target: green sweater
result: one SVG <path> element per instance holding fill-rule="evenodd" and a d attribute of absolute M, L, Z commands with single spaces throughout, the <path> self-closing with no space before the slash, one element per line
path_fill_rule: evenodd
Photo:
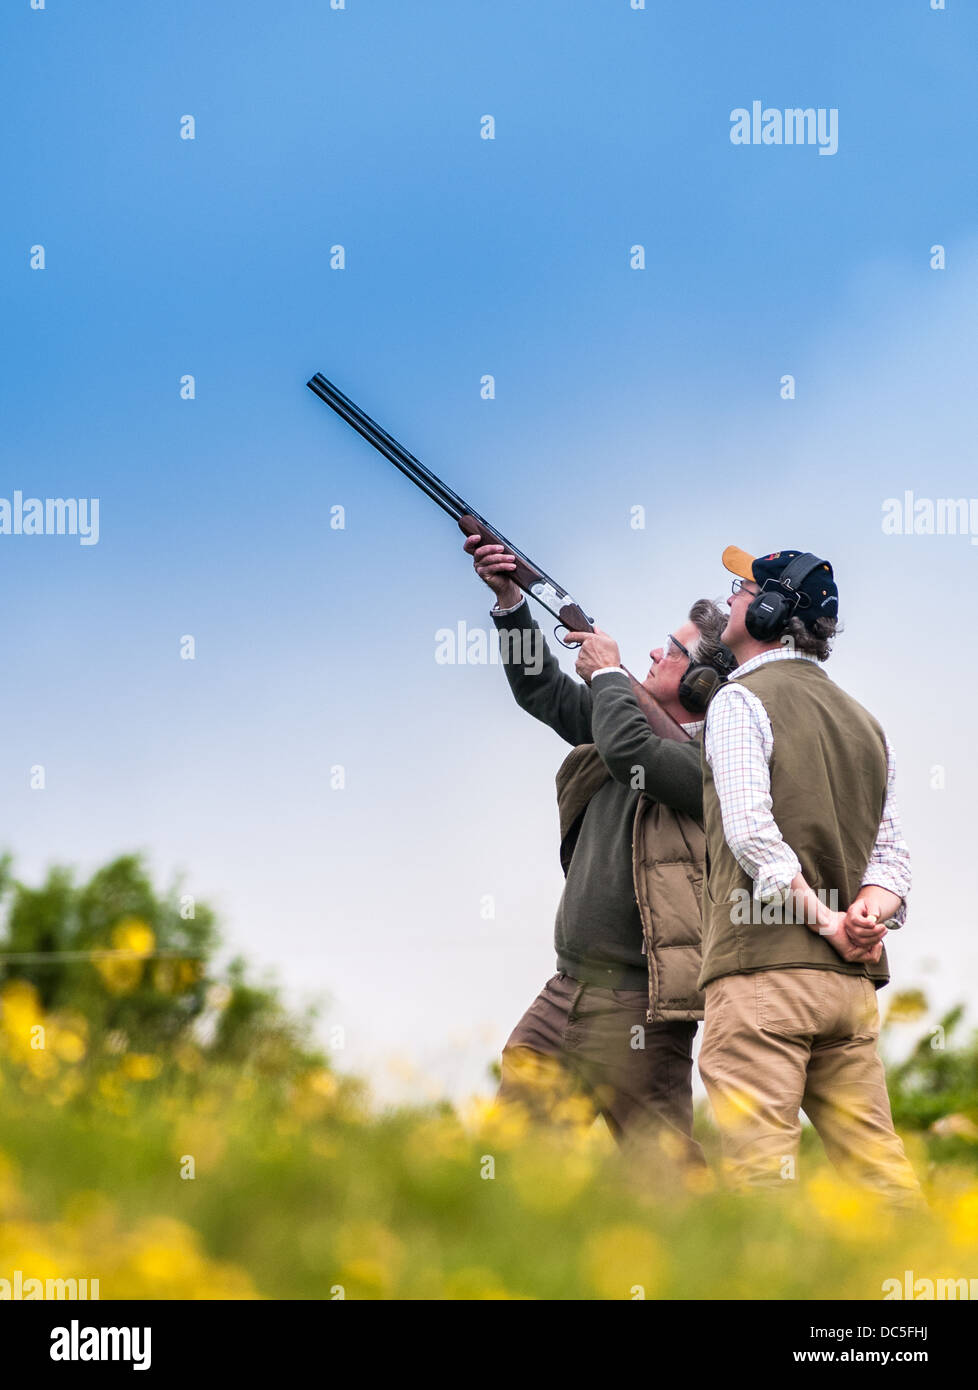
<path fill-rule="evenodd" d="M 535 633 L 523 639 L 523 652 L 534 656 L 544 649 L 543 667 L 535 674 L 523 664 L 508 661 L 503 665 L 517 704 L 574 746 L 593 741 L 611 776 L 598 790 L 586 808 L 554 924 L 558 968 L 578 979 L 612 988 L 648 990 L 648 978 L 641 921 L 635 895 L 632 861 L 632 830 L 640 790 L 632 787 L 640 768 L 647 796 L 702 819 L 702 785 L 699 738 L 682 745 L 653 735 L 632 693 L 627 675 L 611 672 L 595 677 L 590 687 L 563 672 L 544 640 L 526 602 L 512 614 L 494 617 L 497 628 Z"/>

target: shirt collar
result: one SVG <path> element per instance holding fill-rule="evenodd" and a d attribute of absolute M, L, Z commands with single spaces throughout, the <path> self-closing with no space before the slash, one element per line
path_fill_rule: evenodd
<path fill-rule="evenodd" d="M 785 646 L 761 653 L 739 666 L 729 674 L 728 680 L 735 680 L 765 664 L 773 661 L 787 659 L 801 659 L 810 661 L 818 665 L 817 658 L 807 654 L 798 652 L 789 647 Z"/>
<path fill-rule="evenodd" d="M 695 736 L 704 726 L 706 720 L 701 720 L 688 723 L 681 723 L 682 729 L 691 736 Z"/>

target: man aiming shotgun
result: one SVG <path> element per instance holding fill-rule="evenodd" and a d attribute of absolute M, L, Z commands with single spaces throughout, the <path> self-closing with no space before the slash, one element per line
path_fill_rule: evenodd
<path fill-rule="evenodd" d="M 325 377 L 317 372 L 306 385 L 343 420 L 359 433 L 436 504 L 456 521 L 463 533 L 479 538 L 481 543 L 502 544 L 507 550 L 512 566 L 512 576 L 520 588 L 530 595 L 566 628 L 589 632 L 592 622 L 567 591 L 495 529 L 467 503 Z M 635 696 L 650 727 L 663 737 L 684 741 L 687 736 L 676 721 L 664 712 L 639 681 L 623 666 Z M 716 673 L 702 671 L 696 678 L 696 689 L 703 698 L 716 684 Z"/>
<path fill-rule="evenodd" d="M 586 1114 L 602 1113 L 618 1143 L 660 1172 L 677 1165 L 703 1168 L 702 1153 L 692 1137 L 691 1051 L 703 1001 L 696 986 L 700 965 L 700 903 L 704 850 L 700 741 L 703 711 L 731 661 L 719 638 L 726 618 L 714 603 L 700 599 L 662 646 L 651 652 L 652 667 L 642 683 L 623 667 L 613 639 L 593 629 L 589 618 L 571 596 L 331 383 L 317 373 L 308 387 L 458 523 L 477 572 L 498 597 L 492 616 L 500 633 L 519 635 L 503 665 L 517 702 L 574 747 L 557 774 L 562 863 L 567 879 L 556 922 L 557 971 L 515 1029 L 503 1052 L 500 1102 L 520 1105 L 538 1119 L 555 1122 L 567 1114 L 569 1100 L 583 1101 Z M 564 673 L 545 645 L 522 595 L 530 594 L 581 643 L 576 667 L 584 685 Z M 528 666 L 521 655 L 542 649 L 545 659 Z"/>
<path fill-rule="evenodd" d="M 661 647 L 653 649 L 644 688 L 687 736 L 681 741 L 656 735 L 641 712 L 614 641 L 603 632 L 569 632 L 567 640 L 581 642 L 576 667 L 584 685 L 566 675 L 546 648 L 542 667 L 529 668 L 519 657 L 504 664 L 509 684 L 519 705 L 575 747 L 557 775 L 562 864 L 567 876 L 555 923 L 556 971 L 513 1031 L 503 1051 L 499 1102 L 519 1105 L 540 1121 L 569 1113 L 602 1114 L 618 1143 L 660 1173 L 670 1161 L 684 1167 L 704 1165 L 701 1151 L 692 1136 L 691 1051 L 702 1004 L 696 985 L 700 955 L 700 895 L 703 873 L 702 790 L 699 759 L 703 701 L 690 693 L 690 680 L 704 666 L 713 674 L 712 691 L 728 663 L 718 638 L 726 620 L 714 602 L 700 599 Z M 498 596 L 491 614 L 499 631 L 523 633 L 513 652 L 537 650 L 542 637 L 513 578 L 515 559 L 501 544 L 484 544 L 474 535 L 463 544 L 479 575 Z"/>

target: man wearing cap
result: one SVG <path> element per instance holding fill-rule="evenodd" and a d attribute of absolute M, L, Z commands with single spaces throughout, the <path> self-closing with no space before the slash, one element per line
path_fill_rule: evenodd
<path fill-rule="evenodd" d="M 723 639 L 739 663 L 709 705 L 703 747 L 704 799 L 707 863 L 703 905 L 703 962 L 699 983 L 705 991 L 705 1025 L 699 1067 L 721 1131 L 726 1175 L 738 1187 L 780 1187 L 794 1179 L 803 1108 L 838 1170 L 900 1206 L 914 1208 L 922 1201 L 917 1180 L 893 1126 L 883 1067 L 877 1052 L 879 1017 L 874 993 L 890 978 L 882 942 L 887 926 L 902 925 L 910 883 L 909 860 L 895 801 L 893 751 L 875 718 L 831 681 L 823 669 L 837 625 L 838 593 L 830 563 L 790 549 L 757 559 L 729 546 L 722 560 L 735 579 Z"/>

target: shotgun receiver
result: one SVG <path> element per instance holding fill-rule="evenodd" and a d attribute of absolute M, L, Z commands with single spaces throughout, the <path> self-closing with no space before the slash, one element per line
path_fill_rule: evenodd
<path fill-rule="evenodd" d="M 520 588 L 539 603 L 569 631 L 593 631 L 593 622 L 566 590 L 541 569 L 365 413 L 322 374 L 317 373 L 306 384 L 311 390 L 439 506 L 453 518 L 466 536 L 478 536 L 481 544 L 501 543 L 517 562 L 511 576 Z M 633 674 L 625 668 L 635 696 L 653 732 L 668 739 L 685 742 L 690 737 L 644 689 Z"/>

